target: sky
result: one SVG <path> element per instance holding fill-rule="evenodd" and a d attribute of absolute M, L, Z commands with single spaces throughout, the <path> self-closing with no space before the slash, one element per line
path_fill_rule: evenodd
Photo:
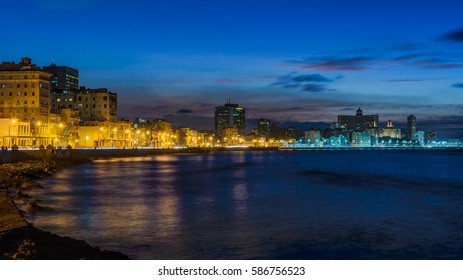
<path fill-rule="evenodd" d="M 359 106 L 367 114 L 379 114 L 381 127 L 390 119 L 399 127 L 406 122 L 406 116 L 412 114 L 417 117 L 417 129 L 434 130 L 445 137 L 463 137 L 463 34 L 462 1 L 452 0 L 430 1 L 426 0 L 390 1 L 336 0 L 234 1 L 166 0 L 139 1 L 73 0 L 26 0 L 2 2 L 2 19 L 4 23 L 0 44 L 0 60 L 17 62 L 24 56 L 31 57 L 34 64 L 45 66 L 53 62 L 79 69 L 80 84 L 91 88 L 104 87 L 118 94 L 119 117 L 130 119 L 135 117 L 164 118 L 176 125 L 187 125 L 197 129 L 213 127 L 214 108 L 229 100 L 246 108 L 246 117 L 251 120 L 265 118 L 282 123 L 336 122 L 338 114 L 353 115 Z"/>

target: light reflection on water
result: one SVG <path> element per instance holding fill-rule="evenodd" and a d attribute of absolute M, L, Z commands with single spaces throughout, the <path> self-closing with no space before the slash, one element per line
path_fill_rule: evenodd
<path fill-rule="evenodd" d="M 461 217 L 463 213 L 463 175 L 460 171 L 463 161 L 462 152 L 432 151 L 274 151 L 270 152 L 237 152 L 99 160 L 93 163 L 70 168 L 40 182 L 46 188 L 34 190 L 31 195 L 42 200 L 42 204 L 53 207 L 56 211 L 29 216 L 29 220 L 40 228 L 59 234 L 85 240 L 106 249 L 118 250 L 138 259 L 381 259 L 463 258 L 463 241 Z"/>

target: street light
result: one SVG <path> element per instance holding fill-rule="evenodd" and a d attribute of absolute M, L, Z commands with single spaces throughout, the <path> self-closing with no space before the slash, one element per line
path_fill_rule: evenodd
<path fill-rule="evenodd" d="M 87 148 L 87 141 L 89 138 L 89 136 L 85 136 L 85 148 Z"/>
<path fill-rule="evenodd" d="M 16 119 L 12 119 L 11 121 L 11 124 L 10 124 L 9 125 L 9 131 L 8 144 L 11 149 L 11 125 L 12 124 L 16 124 Z"/>
<path fill-rule="evenodd" d="M 63 135 L 63 125 L 61 122 L 59 125 L 60 130 L 59 128 L 59 136 L 60 140 L 59 138 L 60 142 L 59 140 L 60 143 L 59 143 L 61 147 L 63 140 L 62 141 Z"/>
<path fill-rule="evenodd" d="M 38 139 L 40 139 L 40 130 L 41 122 L 39 121 L 38 123 L 37 121 L 38 131 L 37 133 L 37 128 L 34 129 L 35 134 Z M 36 140 L 36 146 L 37 144 L 37 138 Z"/>

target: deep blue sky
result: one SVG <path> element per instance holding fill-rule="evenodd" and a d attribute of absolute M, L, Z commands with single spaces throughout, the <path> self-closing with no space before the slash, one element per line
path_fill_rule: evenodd
<path fill-rule="evenodd" d="M 59 65 L 67 65 L 80 70 L 80 84 L 90 87 L 105 87 L 119 94 L 119 116 L 131 119 L 135 116 L 157 118 L 165 117 L 181 124 L 190 124 L 199 128 L 198 121 L 205 121 L 204 127 L 211 127 L 214 107 L 223 103 L 229 98 L 246 108 L 248 118 L 269 118 L 274 120 L 299 122 L 312 121 L 336 122 L 336 114 L 353 114 L 356 107 L 361 106 L 365 113 L 380 114 L 381 126 L 390 118 L 397 123 L 404 122 L 408 114 L 417 115 L 418 129 L 436 129 L 448 136 L 462 136 L 463 110 L 463 2 L 455 0 L 427 1 L 346 1 L 337 0 L 311 1 L 197 1 L 193 0 L 129 1 L 86 0 L 80 1 L 38 0 L 34 1 L 9 1 L 2 4 L 2 20 L 4 25 L 0 47 L 0 60 L 5 61 L 17 61 L 24 56 L 30 56 L 38 66 L 48 65 L 52 59 Z M 452 127 L 460 129 L 449 131 Z"/>

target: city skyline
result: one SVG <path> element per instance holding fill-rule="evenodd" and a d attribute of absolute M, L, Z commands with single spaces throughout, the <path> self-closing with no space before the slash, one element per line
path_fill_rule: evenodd
<path fill-rule="evenodd" d="M 361 107 L 368 113 L 379 114 L 381 126 L 390 119 L 397 124 L 404 124 L 408 115 L 417 115 L 417 127 L 423 130 L 439 130 L 439 134 L 451 137 L 462 137 L 463 55 L 460 51 L 463 40 L 462 26 L 455 19 L 462 4 L 444 0 L 437 4 L 430 1 L 409 1 L 392 5 L 384 1 L 369 3 L 365 1 L 329 1 L 307 3 L 303 1 L 282 1 L 245 3 L 241 1 L 214 3 L 203 1 L 145 2 L 136 0 L 131 7 L 116 0 L 110 7 L 107 1 L 43 1 L 28 1 L 20 7 L 18 3 L 4 3 L 5 9 L 13 12 L 5 15 L 7 21 L 21 20 L 11 27 L 1 47 L 2 61 L 15 61 L 24 56 L 32 57 L 37 65 L 46 66 L 52 62 L 79 69 L 81 84 L 93 88 L 106 87 L 118 93 L 120 108 L 119 117 L 130 119 L 136 117 L 163 118 L 192 126 L 206 123 L 213 127 L 213 108 L 229 99 L 247 108 L 247 119 L 265 118 L 285 123 L 321 122 L 334 123 L 337 116 Z M 36 30 L 51 30 L 44 33 L 31 31 L 31 26 Z M 24 44 L 24 34 L 31 43 Z"/>

